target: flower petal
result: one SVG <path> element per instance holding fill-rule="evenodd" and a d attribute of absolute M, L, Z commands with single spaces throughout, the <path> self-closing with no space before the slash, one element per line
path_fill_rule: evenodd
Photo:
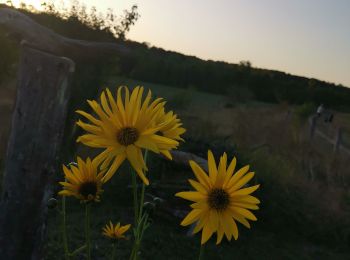
<path fill-rule="evenodd" d="M 188 214 L 183 220 L 181 223 L 182 226 L 186 226 L 191 224 L 198 220 L 200 215 L 202 212 L 202 210 L 195 209 L 193 210 L 189 213 Z"/>
<path fill-rule="evenodd" d="M 237 207 L 233 207 L 235 206 L 229 208 L 233 209 L 232 210 L 238 213 L 248 219 L 254 221 L 258 220 L 257 219 L 253 213 L 252 213 L 248 210 L 243 208 Z"/>
<path fill-rule="evenodd" d="M 249 169 L 249 165 L 245 166 L 236 172 L 232 177 L 226 184 L 225 182 L 225 187 L 223 188 L 229 188 L 233 186 L 243 175 L 247 173 Z"/>
<path fill-rule="evenodd" d="M 229 192 L 232 193 L 232 192 L 237 190 L 239 189 L 247 183 L 253 178 L 255 174 L 254 172 L 251 172 L 247 174 L 238 181 L 233 185 L 229 188 Z"/>
<path fill-rule="evenodd" d="M 106 173 L 102 179 L 102 182 L 105 183 L 112 178 L 121 164 L 125 159 L 126 158 L 125 154 L 121 154 L 117 156 L 107 172 Z"/>
<path fill-rule="evenodd" d="M 208 166 L 209 176 L 212 183 L 215 183 L 218 171 L 216 165 L 215 160 L 213 154 L 211 150 L 208 150 Z"/>
<path fill-rule="evenodd" d="M 208 176 L 204 171 L 196 162 L 191 160 L 190 162 L 189 160 L 190 167 L 192 168 L 193 172 L 200 183 L 208 190 L 210 189 L 212 185 Z"/>
<path fill-rule="evenodd" d="M 180 197 L 184 199 L 196 202 L 200 200 L 206 199 L 205 198 L 205 196 L 199 192 L 193 191 L 189 191 L 187 192 L 180 192 L 175 194 L 175 196 Z"/>
<path fill-rule="evenodd" d="M 206 224 L 208 225 L 204 225 L 202 233 L 201 243 L 202 245 L 206 243 L 209 240 L 213 233 L 214 232 L 210 226 L 211 225 Z"/>
<path fill-rule="evenodd" d="M 153 151 L 153 152 L 158 153 L 160 152 L 158 147 L 155 142 L 153 142 L 151 138 L 148 137 L 150 136 L 140 136 L 136 142 L 135 141 L 135 145 L 141 148 L 142 148 Z"/>
<path fill-rule="evenodd" d="M 232 192 L 232 196 L 241 196 L 248 195 L 252 193 L 257 190 L 260 186 L 259 184 L 257 185 L 256 185 L 249 187 L 237 190 L 237 191 Z"/>
<path fill-rule="evenodd" d="M 207 195 L 208 192 L 207 191 L 204 186 L 200 183 L 196 181 L 189 179 L 188 181 L 190 182 L 191 186 L 197 190 L 199 192 L 205 195 Z"/>

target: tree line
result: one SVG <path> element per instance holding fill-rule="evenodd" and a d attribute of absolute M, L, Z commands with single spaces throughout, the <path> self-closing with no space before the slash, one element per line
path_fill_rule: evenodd
<path fill-rule="evenodd" d="M 134 42 L 126 39 L 126 34 L 140 17 L 137 6 L 132 6 L 130 10 L 125 10 L 121 16 L 116 15 L 113 10 L 109 9 L 103 14 L 93 7 L 88 12 L 86 6 L 77 1 L 73 1 L 73 5 L 69 8 L 56 6 L 52 1 L 43 3 L 44 11 L 40 12 L 27 6 L 21 6 L 21 10 L 38 22 L 67 37 L 98 41 L 118 41 L 132 49 L 133 53 L 131 57 L 112 57 L 110 62 L 97 61 L 96 68 L 96 83 L 103 77 L 117 74 L 138 80 L 162 84 L 182 88 L 195 88 L 202 91 L 230 96 L 237 101 L 237 97 L 244 99 L 252 99 L 265 102 L 287 102 L 291 104 L 298 104 L 311 102 L 316 103 L 323 103 L 334 108 L 350 112 L 350 89 L 340 85 L 314 79 L 292 75 L 284 72 L 254 68 L 249 61 L 243 61 L 238 64 L 209 60 L 203 60 L 193 56 L 188 56 L 175 52 L 151 46 L 147 43 Z M 0 62 L 0 81 L 6 74 L 10 73 L 18 52 L 2 32 L 0 38 L 0 54 L 2 58 Z"/>

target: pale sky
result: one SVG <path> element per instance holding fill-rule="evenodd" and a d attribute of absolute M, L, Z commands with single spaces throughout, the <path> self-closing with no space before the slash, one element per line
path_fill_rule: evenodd
<path fill-rule="evenodd" d="M 254 67 L 278 70 L 297 75 L 317 78 L 323 80 L 342 84 L 350 87 L 350 0 L 200 0 L 79 0 L 89 6 L 94 5 L 102 12 L 109 7 L 113 8 L 117 13 L 121 13 L 123 9 L 128 9 L 134 4 L 138 4 L 141 18 L 131 30 L 127 37 L 132 40 L 151 43 L 151 45 L 205 59 L 219 60 L 236 63 L 242 60 L 250 60 Z M 23 2 L 39 5 L 40 0 L 28 0 Z M 65 0 L 66 4 L 71 1 Z"/>

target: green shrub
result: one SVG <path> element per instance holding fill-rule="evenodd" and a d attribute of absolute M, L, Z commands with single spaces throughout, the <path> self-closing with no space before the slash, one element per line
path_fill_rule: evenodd
<path fill-rule="evenodd" d="M 295 109 L 295 113 L 300 121 L 303 122 L 305 122 L 309 116 L 316 112 L 316 105 L 313 103 L 305 103 L 299 106 Z"/>

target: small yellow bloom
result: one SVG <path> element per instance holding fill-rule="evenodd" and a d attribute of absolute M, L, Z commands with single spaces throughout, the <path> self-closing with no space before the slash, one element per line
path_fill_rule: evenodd
<path fill-rule="evenodd" d="M 169 138 L 173 140 L 181 141 L 185 141 L 180 136 L 186 132 L 186 129 L 182 128 L 182 124 L 180 120 L 177 116 L 173 111 L 170 111 L 166 113 L 164 108 L 163 108 L 155 120 L 157 125 L 163 123 L 161 122 L 166 122 L 166 124 L 163 124 L 162 128 L 159 129 L 159 133 L 163 136 Z M 172 160 L 172 158 L 171 153 L 167 150 L 160 150 L 161 153 L 166 157 L 171 160 Z"/>
<path fill-rule="evenodd" d="M 80 200 L 84 202 L 93 201 L 99 201 L 100 195 L 103 191 L 101 187 L 103 183 L 102 179 L 104 172 L 98 172 L 96 163 L 92 162 L 90 158 L 87 158 L 87 161 L 85 162 L 79 157 L 77 157 L 77 166 L 71 165 L 69 170 L 64 164 L 63 169 L 65 175 L 66 181 L 64 182 L 58 182 L 63 186 L 63 190 L 59 192 L 59 195 L 66 196 L 73 196 Z"/>
<path fill-rule="evenodd" d="M 180 224 L 186 226 L 196 222 L 193 234 L 202 230 L 202 235 L 201 244 L 206 243 L 215 231 L 217 234 L 217 245 L 221 242 L 224 235 L 230 240 L 233 236 L 237 241 L 238 237 L 238 230 L 236 221 L 250 229 L 250 223 L 246 220 L 256 221 L 257 219 L 250 210 L 256 210 L 260 208 L 256 205 L 261 202 L 256 198 L 249 195 L 259 188 L 259 185 L 248 187 L 244 187 L 254 176 L 254 172 L 248 172 L 250 166 L 246 166 L 240 169 L 234 174 L 236 163 L 235 157 L 227 167 L 227 157 L 226 153 L 223 154 L 217 168 L 212 152 L 208 150 L 208 164 L 209 176 L 195 161 L 190 161 L 190 165 L 198 181 L 192 180 L 188 180 L 195 191 L 180 192 L 175 195 L 195 203 L 191 204 L 192 210 Z"/>
<path fill-rule="evenodd" d="M 94 159 L 100 164 L 102 169 L 106 169 L 110 166 L 104 177 L 104 181 L 108 181 L 115 173 L 124 160 L 127 159 L 145 184 L 150 184 L 144 172 L 148 170 L 142 154 L 142 149 L 146 149 L 158 153 L 167 154 L 170 150 L 175 149 L 179 145 L 178 136 L 182 130 L 176 130 L 174 134 L 173 127 L 178 128 L 178 118 L 169 115 L 165 116 L 161 116 L 164 112 L 164 106 L 165 102 L 160 98 L 156 99 L 153 102 L 150 90 L 143 101 L 143 97 L 144 87 L 136 87 L 130 94 L 127 87 L 119 87 L 117 91 L 116 100 L 109 89 L 103 91 L 100 98 L 102 103 L 100 104 L 95 101 L 88 101 L 90 106 L 96 114 L 96 117 L 81 110 L 75 111 L 91 122 L 91 124 L 85 123 L 79 120 L 76 124 L 89 133 L 79 137 L 77 141 L 91 147 L 105 149 Z M 124 96 L 121 94 L 124 88 Z M 174 127 L 169 126 L 175 123 Z"/>
<path fill-rule="evenodd" d="M 102 229 L 103 231 L 103 233 L 102 234 L 112 239 L 126 239 L 126 238 L 124 234 L 131 226 L 130 224 L 122 226 L 121 226 L 119 222 L 118 223 L 118 224 L 114 226 L 112 222 L 110 220 L 109 224 L 105 224 L 107 225 Z"/>

